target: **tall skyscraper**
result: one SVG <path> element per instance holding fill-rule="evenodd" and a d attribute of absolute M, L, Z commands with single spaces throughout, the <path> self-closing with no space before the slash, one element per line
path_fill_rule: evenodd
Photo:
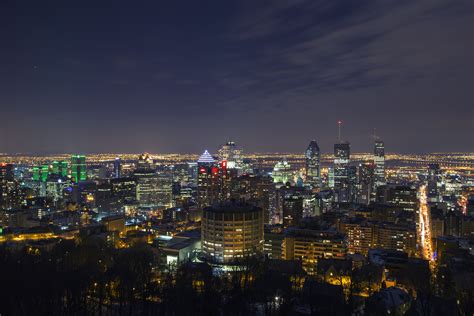
<path fill-rule="evenodd" d="M 85 155 L 72 155 L 71 158 L 71 176 L 72 178 L 76 183 L 87 180 L 87 176 L 86 159 Z"/>
<path fill-rule="evenodd" d="M 232 169 L 236 168 L 237 169 L 242 168 L 243 161 L 242 154 L 242 149 L 236 146 L 235 142 L 231 141 L 230 141 L 225 144 L 218 150 L 218 154 L 219 162 L 226 161 L 227 163 L 227 167 L 228 169 Z"/>
<path fill-rule="evenodd" d="M 428 168 L 427 179 L 427 195 L 430 202 L 441 202 L 441 196 L 440 192 L 441 182 L 441 170 L 439 164 L 429 164 Z"/>
<path fill-rule="evenodd" d="M 283 227 L 286 228 L 290 226 L 294 226 L 298 225 L 301 220 L 303 216 L 303 199 L 300 195 L 296 194 L 291 194 L 293 195 L 288 196 L 283 199 Z"/>
<path fill-rule="evenodd" d="M 370 202 L 375 200 L 374 183 L 374 172 L 375 166 L 371 163 L 367 163 L 359 165 L 358 172 L 357 196 L 357 203 L 364 204 L 368 205 Z"/>
<path fill-rule="evenodd" d="M 148 154 L 143 154 L 139 156 L 136 170 L 133 172 L 137 182 L 136 193 L 137 202 L 138 201 L 140 206 L 145 207 L 153 207 L 161 205 L 160 196 L 160 180 L 152 161 Z"/>
<path fill-rule="evenodd" d="M 206 149 L 205 151 L 200 157 L 197 162 L 198 172 L 197 204 L 201 207 L 210 206 L 218 200 L 219 190 L 219 168 L 214 159 Z"/>
<path fill-rule="evenodd" d="M 346 142 L 341 142 L 334 145 L 334 188 L 336 192 L 337 200 L 339 202 L 348 202 L 350 197 L 349 186 L 349 174 L 350 152 L 350 143 Z"/>
<path fill-rule="evenodd" d="M 68 173 L 68 162 L 64 160 L 62 161 L 53 161 L 52 166 L 52 173 L 59 176 L 66 177 Z"/>
<path fill-rule="evenodd" d="M 274 167 L 272 173 L 273 182 L 276 183 L 280 182 L 284 184 L 288 182 L 294 182 L 293 179 L 293 172 L 291 168 L 291 165 L 285 160 L 276 163 Z"/>
<path fill-rule="evenodd" d="M 386 184 L 385 173 L 385 162 L 384 143 L 381 139 L 376 139 L 374 145 L 374 163 L 375 167 L 374 174 L 374 180 L 375 189 L 379 186 Z"/>
<path fill-rule="evenodd" d="M 121 160 L 118 156 L 114 161 L 114 166 L 113 177 L 116 178 L 116 179 L 121 177 Z"/>
<path fill-rule="evenodd" d="M 320 162 L 320 149 L 316 141 L 312 140 L 309 145 L 307 149 L 305 154 L 306 162 L 305 166 L 306 178 L 306 182 L 314 189 L 319 189 L 321 186 Z"/>

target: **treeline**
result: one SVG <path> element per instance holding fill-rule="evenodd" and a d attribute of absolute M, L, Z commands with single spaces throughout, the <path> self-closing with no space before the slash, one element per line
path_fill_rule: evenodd
<path fill-rule="evenodd" d="M 38 251 L 30 247 L 14 250 L 0 245 L 0 276 L 2 292 L 0 296 L 0 315 L 7 315 L 256 315 L 285 315 L 300 314 L 323 315 L 350 315 L 357 311 L 365 311 L 366 315 L 377 314 L 368 304 L 364 308 L 363 299 L 346 295 L 342 286 L 331 285 L 318 278 L 307 277 L 302 270 L 287 264 L 276 268 L 269 260 L 248 259 L 240 263 L 240 269 L 216 274 L 209 265 L 192 263 L 182 264 L 177 267 L 164 264 L 161 260 L 162 256 L 156 249 L 146 244 L 141 244 L 125 249 L 113 249 L 95 238 L 77 243 L 73 241 L 61 241 L 50 251 Z M 351 288 L 371 286 L 371 272 L 361 270 L 352 276 Z M 419 304 L 429 306 L 432 301 L 430 295 L 418 295 Z M 421 312 L 411 315 L 422 315 L 425 308 L 421 307 Z"/>

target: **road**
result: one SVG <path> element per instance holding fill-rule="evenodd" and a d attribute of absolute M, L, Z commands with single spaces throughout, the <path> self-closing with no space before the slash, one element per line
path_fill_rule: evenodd
<path fill-rule="evenodd" d="M 421 247 L 422 251 L 422 255 L 424 259 L 432 261 L 434 260 L 433 253 L 432 237 L 430 219 L 429 208 L 427 202 L 427 196 L 426 192 L 427 190 L 426 185 L 422 185 L 419 189 L 419 200 L 420 204 L 419 209 L 419 230 Z"/>

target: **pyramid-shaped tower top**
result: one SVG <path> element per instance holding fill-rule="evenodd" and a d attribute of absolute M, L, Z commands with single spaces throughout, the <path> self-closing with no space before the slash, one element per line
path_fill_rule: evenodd
<path fill-rule="evenodd" d="M 202 154 L 198 160 L 198 163 L 214 163 L 215 161 L 213 157 L 211 156 L 207 150 L 205 150 L 203 154 Z"/>

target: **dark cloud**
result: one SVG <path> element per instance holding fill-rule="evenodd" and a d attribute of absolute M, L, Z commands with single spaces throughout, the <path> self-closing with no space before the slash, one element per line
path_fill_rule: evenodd
<path fill-rule="evenodd" d="M 3 66 L 0 71 L 0 102 L 5 118 L 0 128 L 0 151 L 58 152 L 63 151 L 128 151 L 195 152 L 214 147 L 232 137 L 249 151 L 302 151 L 309 139 L 317 138 L 324 151 L 330 151 L 336 135 L 335 121 L 344 119 L 344 136 L 352 142 L 355 151 L 370 150 L 373 127 L 385 139 L 389 151 L 474 151 L 471 136 L 474 131 L 474 48 L 474 3 L 469 0 L 430 0 L 408 1 L 277 0 L 269 2 L 245 1 L 155 4 L 132 5 L 124 2 L 111 7 L 99 7 L 91 1 L 72 8 L 59 1 L 55 6 L 37 3 L 8 5 L 0 13 L 2 22 L 0 56 Z"/>

